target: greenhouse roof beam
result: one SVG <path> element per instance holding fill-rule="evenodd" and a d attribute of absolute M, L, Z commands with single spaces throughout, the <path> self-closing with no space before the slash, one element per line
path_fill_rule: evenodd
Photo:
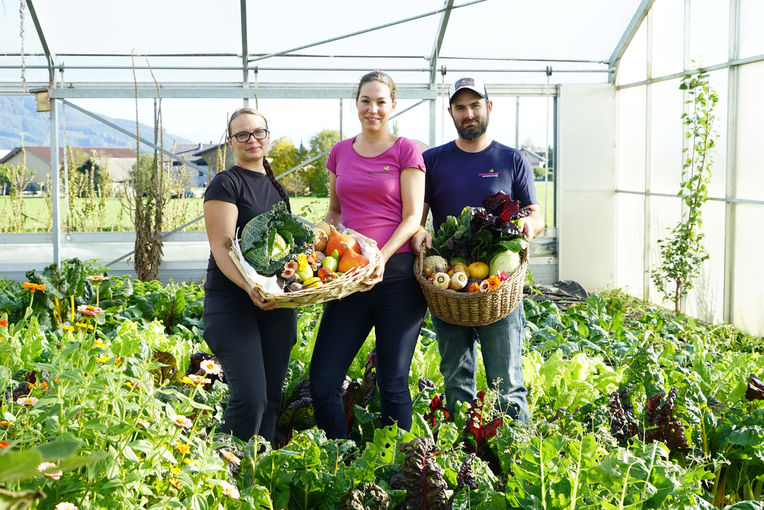
<path fill-rule="evenodd" d="M 612 71 L 609 80 L 610 83 L 615 83 L 616 76 L 619 63 L 629 44 L 635 35 L 641 24 L 649 12 L 654 0 L 642 0 L 630 22 L 613 52 L 610 57 L 609 61 L 610 67 Z"/>
<path fill-rule="evenodd" d="M 429 60 L 430 66 L 430 71 L 429 82 L 434 85 L 436 82 L 437 64 L 440 52 L 445 35 L 454 1 L 455 0 L 445 0 L 444 10 L 441 14 L 437 34 Z"/>
<path fill-rule="evenodd" d="M 261 83 L 255 88 L 244 89 L 241 84 L 210 84 L 166 83 L 160 85 L 162 99 L 179 98 L 242 98 L 246 97 L 308 99 L 339 99 L 353 97 L 353 84 L 307 83 L 303 84 L 285 83 Z M 81 83 L 67 82 L 65 86 L 57 87 L 53 93 L 56 99 L 73 98 L 135 98 L 136 92 L 134 83 Z M 488 84 L 487 91 L 495 96 L 556 96 L 560 90 L 557 86 L 550 87 L 544 84 Z M 399 84 L 397 96 L 400 99 L 433 99 L 437 97 L 437 90 L 430 88 L 428 84 Z M 137 85 L 138 98 L 157 98 L 156 84 L 143 82 Z M 5 89 L 0 83 L 0 95 L 16 95 L 21 93 L 16 87 Z"/>
<path fill-rule="evenodd" d="M 240 0 L 241 33 L 242 51 L 241 57 L 242 61 L 242 83 L 246 89 L 249 85 L 249 55 L 248 50 L 247 27 L 246 0 Z M 248 106 L 248 98 L 243 98 L 245 106 Z"/>
<path fill-rule="evenodd" d="M 391 27 L 397 25 L 424 18 L 443 12 L 446 8 L 442 8 L 429 12 L 413 16 L 400 20 L 357 31 L 347 34 L 331 38 L 281 51 L 268 54 L 251 59 L 250 62 L 262 60 L 273 57 L 286 55 L 297 51 L 352 37 Z M 488 0 L 473 0 L 466 3 L 453 7 L 454 9 L 468 6 L 486 1 Z"/>
<path fill-rule="evenodd" d="M 46 58 L 50 81 L 51 83 L 54 81 L 55 73 L 55 65 L 53 57 L 48 45 L 43 31 L 38 19 L 32 0 L 25 0 L 31 16 Z"/>

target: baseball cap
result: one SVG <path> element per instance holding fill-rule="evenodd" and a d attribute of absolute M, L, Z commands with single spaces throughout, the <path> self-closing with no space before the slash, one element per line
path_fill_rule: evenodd
<path fill-rule="evenodd" d="M 479 79 L 469 76 L 465 76 L 456 80 L 449 88 L 449 103 L 451 103 L 455 94 L 464 89 L 471 90 L 483 98 L 487 98 L 487 94 L 484 83 Z"/>

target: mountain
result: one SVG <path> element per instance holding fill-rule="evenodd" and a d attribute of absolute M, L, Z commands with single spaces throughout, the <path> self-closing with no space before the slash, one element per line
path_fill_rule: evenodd
<path fill-rule="evenodd" d="M 0 149 L 10 149 L 21 145 L 21 133 L 24 132 L 24 145 L 49 145 L 50 135 L 50 122 L 48 112 L 36 112 L 34 97 L 30 96 L 0 96 Z M 134 139 L 94 119 L 71 108 L 65 110 L 66 130 L 66 144 L 73 146 L 104 147 L 136 147 Z M 193 141 L 164 132 L 165 147 L 171 150 L 174 140 L 178 144 L 189 144 Z M 100 115 L 130 132 L 135 130 L 135 120 L 116 119 Z M 148 140 L 153 140 L 153 127 L 140 124 L 141 137 Z M 64 145 L 63 130 L 59 129 L 59 144 Z M 143 145 L 142 150 L 147 150 L 148 146 Z"/>

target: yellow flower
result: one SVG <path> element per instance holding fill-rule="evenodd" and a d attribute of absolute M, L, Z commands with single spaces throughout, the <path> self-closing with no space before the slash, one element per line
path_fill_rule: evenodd
<path fill-rule="evenodd" d="M 187 443 L 177 442 L 174 447 L 177 450 L 181 453 L 185 455 L 190 453 L 190 447 Z"/>
<path fill-rule="evenodd" d="M 182 486 L 179 480 L 173 477 L 168 480 L 171 485 L 177 489 L 180 489 Z"/>
<path fill-rule="evenodd" d="M 105 349 L 106 347 L 104 343 L 99 339 L 95 339 L 94 343 L 92 348 L 101 348 Z M 79 326 L 81 323 L 76 324 Z"/>
<path fill-rule="evenodd" d="M 62 475 L 62 471 L 57 469 L 52 471 L 50 470 L 57 467 L 55 463 L 49 462 L 42 462 L 37 466 L 37 470 L 42 473 L 47 477 L 55 480 L 59 480 Z"/>
<path fill-rule="evenodd" d="M 221 481 L 220 483 L 223 494 L 234 499 L 239 499 L 240 495 L 239 491 L 236 486 L 226 481 Z"/>
<path fill-rule="evenodd" d="M 170 469 L 173 474 L 177 476 L 181 471 L 181 468 L 180 468 L 176 466 L 171 466 L 171 468 Z"/>
<path fill-rule="evenodd" d="M 103 356 L 96 358 L 96 360 L 99 363 L 105 363 L 112 359 L 111 356 Z"/>
<path fill-rule="evenodd" d="M 74 325 L 78 327 L 78 328 L 85 329 L 89 329 L 93 330 L 94 328 L 94 326 L 83 322 L 79 322 Z"/>
<path fill-rule="evenodd" d="M 73 326 L 64 324 L 59 324 L 58 327 L 66 331 L 73 332 L 74 330 Z"/>

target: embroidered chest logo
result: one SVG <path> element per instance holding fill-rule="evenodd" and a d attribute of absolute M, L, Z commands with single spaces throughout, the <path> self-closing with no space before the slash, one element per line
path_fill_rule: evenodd
<path fill-rule="evenodd" d="M 371 171 L 372 176 L 391 177 L 397 177 L 396 171 L 388 165 L 384 165 L 381 170 Z"/>
<path fill-rule="evenodd" d="M 490 170 L 478 173 L 478 177 L 479 176 L 483 178 L 495 178 L 499 176 L 499 172 L 493 169 L 488 169 Z"/>

